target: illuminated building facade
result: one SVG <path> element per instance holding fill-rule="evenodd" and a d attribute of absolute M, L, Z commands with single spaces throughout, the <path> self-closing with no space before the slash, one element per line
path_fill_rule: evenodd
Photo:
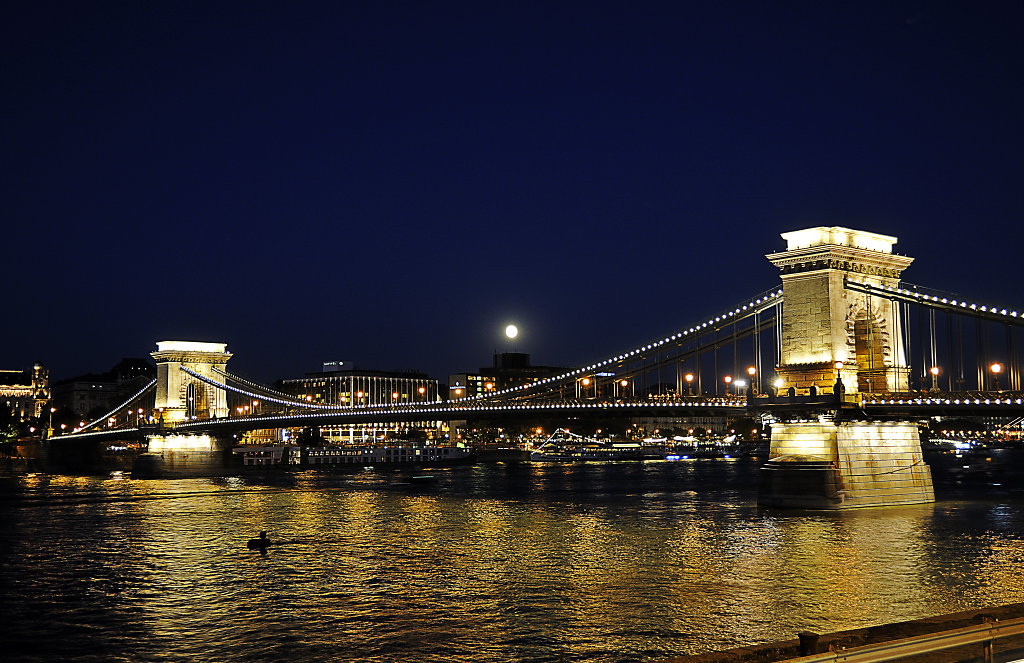
<path fill-rule="evenodd" d="M 37 362 L 31 370 L 10 370 L 0 369 L 0 402 L 13 417 L 20 421 L 40 417 L 46 403 L 50 399 L 49 378 L 49 371 Z"/>
<path fill-rule="evenodd" d="M 364 407 L 433 403 L 438 401 L 439 383 L 425 374 L 415 371 L 385 371 L 358 369 L 352 361 L 333 361 L 323 363 L 323 371 L 306 374 L 304 378 L 281 380 L 275 384 L 281 391 L 311 403 L 357 408 Z M 326 440 L 337 443 L 364 443 L 387 434 L 401 437 L 404 429 L 428 429 L 436 427 L 436 422 L 419 422 L 406 424 L 364 424 L 320 427 L 319 433 Z M 285 436 L 297 435 L 296 430 Z"/>
<path fill-rule="evenodd" d="M 322 372 L 309 373 L 303 378 L 282 380 L 278 382 L 282 391 L 312 403 L 356 407 L 433 402 L 438 401 L 438 382 L 425 374 L 414 371 L 398 371 L 392 372 L 358 369 L 352 361 L 333 361 L 324 363 Z"/>

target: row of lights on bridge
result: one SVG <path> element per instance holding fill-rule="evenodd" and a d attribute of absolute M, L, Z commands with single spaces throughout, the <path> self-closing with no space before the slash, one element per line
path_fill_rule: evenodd
<path fill-rule="evenodd" d="M 490 395 L 496 396 L 532 388 L 538 386 L 566 380 L 575 376 L 581 375 L 618 361 L 626 360 L 650 350 L 655 349 L 706 329 L 711 326 L 742 314 L 764 306 L 770 302 L 774 304 L 782 297 L 782 290 L 779 289 L 725 313 L 660 340 L 641 346 L 632 350 L 596 363 L 555 376 L 544 378 L 533 383 L 515 386 L 503 390 L 495 391 Z M 483 398 L 482 393 L 475 398 Z M 455 395 L 461 395 L 457 389 Z"/>

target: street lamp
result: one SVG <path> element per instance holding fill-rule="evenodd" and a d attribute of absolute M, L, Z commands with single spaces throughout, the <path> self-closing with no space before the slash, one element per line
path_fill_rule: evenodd
<path fill-rule="evenodd" d="M 993 374 L 993 383 L 995 391 L 999 391 L 999 375 L 1004 367 L 999 363 L 993 363 L 990 367 L 990 369 Z"/>
<path fill-rule="evenodd" d="M 940 372 L 940 368 L 937 366 L 933 366 L 928 370 L 931 375 L 931 388 L 934 392 L 938 390 L 937 383 L 937 378 Z"/>
<path fill-rule="evenodd" d="M 687 394 L 693 396 L 692 389 L 692 384 L 695 376 L 691 373 L 687 373 L 684 378 L 687 383 Z"/>
<path fill-rule="evenodd" d="M 754 389 L 755 377 L 757 373 L 757 367 L 751 366 L 747 368 L 747 373 L 749 377 L 749 383 L 751 387 L 751 392 L 755 391 Z"/>
<path fill-rule="evenodd" d="M 727 374 L 724 378 L 724 382 L 726 383 L 726 394 L 728 395 L 730 392 L 730 387 L 733 381 L 733 380 L 732 376 L 728 375 Z"/>

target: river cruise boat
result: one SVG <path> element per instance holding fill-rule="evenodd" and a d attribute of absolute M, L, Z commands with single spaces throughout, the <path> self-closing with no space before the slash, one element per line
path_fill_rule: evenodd
<path fill-rule="evenodd" d="M 301 447 L 293 445 L 241 446 L 233 448 L 234 453 L 241 457 L 243 466 L 282 467 L 293 469 L 318 468 L 341 468 L 360 469 L 364 467 L 406 467 L 451 465 L 471 462 L 475 459 L 472 449 L 459 446 L 439 446 L 396 442 L 369 446 L 335 447 Z"/>
<path fill-rule="evenodd" d="M 636 460 L 643 458 L 641 445 L 634 443 L 616 443 L 583 437 L 559 428 L 539 447 L 530 453 L 530 460 L 536 462 L 568 462 Z"/>

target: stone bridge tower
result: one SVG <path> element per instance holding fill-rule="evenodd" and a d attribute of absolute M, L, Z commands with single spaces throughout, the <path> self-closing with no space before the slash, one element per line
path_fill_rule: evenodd
<path fill-rule="evenodd" d="M 771 429 L 770 460 L 762 467 L 759 503 L 769 506 L 836 509 L 933 502 L 934 494 L 930 470 L 923 460 L 917 421 L 867 421 L 856 412 L 856 396 L 809 398 L 812 386 L 821 394 L 832 393 L 839 379 L 848 394 L 907 390 L 909 371 L 904 353 L 899 309 L 887 299 L 869 296 L 845 288 L 846 280 L 880 286 L 897 286 L 902 271 L 913 259 L 891 253 L 897 238 L 839 227 L 817 227 L 783 234 L 788 250 L 766 256 L 782 273 L 784 299 L 781 326 L 779 374 L 783 382 L 782 393 L 793 387 L 798 398 L 780 397 L 784 405 Z"/>
<path fill-rule="evenodd" d="M 189 341 L 159 341 L 157 345 L 157 351 L 150 354 L 157 363 L 157 378 L 155 407 L 162 410 L 164 422 L 170 424 L 187 420 L 228 417 L 228 410 L 225 392 L 199 380 L 179 369 L 183 366 L 215 382 L 224 384 L 224 377 L 212 369 L 223 369 L 232 355 L 226 349 L 226 344 Z"/>
<path fill-rule="evenodd" d="M 846 279 L 878 286 L 897 286 L 902 272 L 914 259 L 892 253 L 895 237 L 833 226 L 811 228 L 782 234 L 788 250 L 766 255 L 781 271 L 784 301 L 782 319 L 780 364 L 777 371 L 783 382 L 783 391 L 794 386 L 798 394 L 807 394 L 812 385 L 821 393 L 831 392 L 839 376 L 847 393 L 903 391 L 907 389 L 909 372 L 903 346 L 899 308 L 888 300 L 848 290 L 843 286 Z"/>

